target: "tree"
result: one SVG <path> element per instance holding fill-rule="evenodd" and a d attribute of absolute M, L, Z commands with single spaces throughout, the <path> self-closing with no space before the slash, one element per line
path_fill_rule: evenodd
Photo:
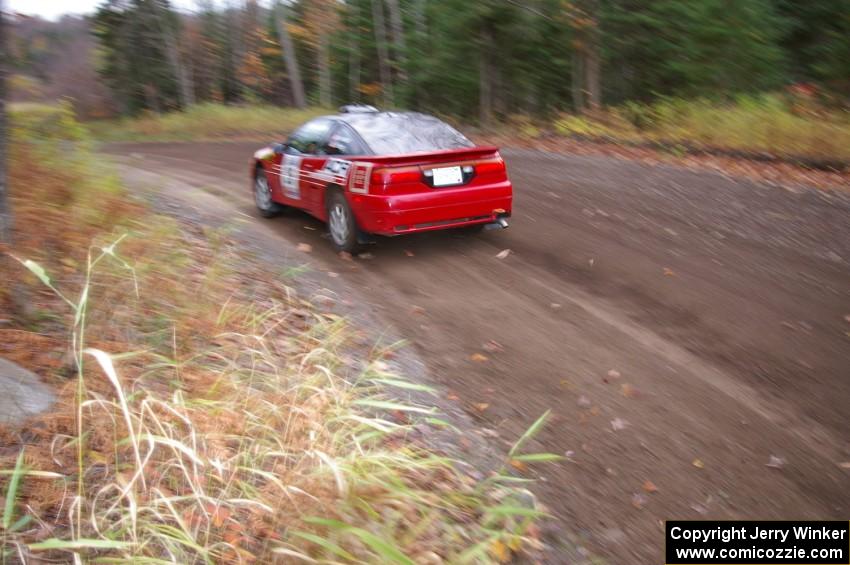
<path fill-rule="evenodd" d="M 598 109 L 601 103 L 601 66 L 602 62 L 600 52 L 599 5 L 597 0 L 581 0 L 567 5 L 567 18 L 573 30 L 573 43 L 572 90 L 573 104 L 576 111 L 583 112 L 589 110 L 594 111 Z"/>
<path fill-rule="evenodd" d="M 194 104 L 194 94 L 191 79 L 182 63 L 180 53 L 172 23 L 175 19 L 172 14 L 155 0 L 149 3 L 159 27 L 160 35 L 170 65 L 178 83 L 181 107 L 185 109 Z"/>
<path fill-rule="evenodd" d="M 298 108 L 302 108 L 306 106 L 306 101 L 295 49 L 288 28 L 286 8 L 282 2 L 277 2 L 277 16 L 276 20 L 279 38 L 281 43 L 282 55 L 286 65 L 292 92 L 293 105 Z"/>
<path fill-rule="evenodd" d="M 166 109 L 176 109 L 191 101 L 189 93 L 184 91 L 187 81 L 180 79 L 179 60 L 175 59 L 176 45 L 170 45 L 172 40 L 164 41 L 164 34 L 168 35 L 174 15 L 166 0 L 108 0 L 98 10 L 94 19 L 94 32 L 100 43 L 102 54 L 100 73 L 125 111 L 132 114 L 144 109 L 159 111 Z"/>
<path fill-rule="evenodd" d="M 393 96 L 393 87 L 391 73 L 389 63 L 383 7 L 383 0 L 371 0 L 373 16 L 373 26 L 378 57 L 378 65 L 383 97 L 385 104 L 391 105 L 394 103 Z"/>
<path fill-rule="evenodd" d="M 390 27 L 394 51 L 396 66 L 396 73 L 400 84 L 404 89 L 407 84 L 407 50 L 402 15 L 398 0 L 387 0 L 390 16 Z"/>
<path fill-rule="evenodd" d="M 0 51 L 4 54 L 0 59 L 0 244 L 7 245 L 11 243 L 12 214 L 8 200 L 6 138 L 7 132 L 6 117 L 6 90 L 7 58 L 8 48 L 3 0 L 0 0 Z"/>
<path fill-rule="evenodd" d="M 319 98 L 320 104 L 324 107 L 330 107 L 332 103 L 330 44 L 333 34 L 339 30 L 340 26 L 339 6 L 336 0 L 306 0 L 306 7 L 304 17 L 304 22 L 307 34 L 308 42 L 316 51 L 316 57 L 318 70 Z"/>
<path fill-rule="evenodd" d="M 846 95 L 850 90 L 850 0 L 820 0 L 816 2 L 802 2 L 795 0 L 775 0 L 776 11 L 786 22 L 782 39 L 791 67 L 792 77 L 795 81 L 821 81 L 834 91 Z"/>
<path fill-rule="evenodd" d="M 784 20 L 777 15 L 769 0 L 628 0 L 608 0 L 602 10 L 601 26 L 605 41 L 605 59 L 610 67 L 606 75 L 617 88 L 609 90 L 610 99 L 615 102 L 630 99 L 648 99 L 658 95 L 692 96 L 713 96 L 773 89 L 780 85 L 785 77 L 784 55 L 779 43 L 784 27 Z"/>

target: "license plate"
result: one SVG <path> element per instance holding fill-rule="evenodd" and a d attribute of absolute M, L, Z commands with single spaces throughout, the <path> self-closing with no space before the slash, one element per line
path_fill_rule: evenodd
<path fill-rule="evenodd" d="M 460 166 L 456 166 L 452 167 L 432 168 L 433 178 L 433 185 L 437 187 L 461 184 L 463 182 L 463 178 Z"/>

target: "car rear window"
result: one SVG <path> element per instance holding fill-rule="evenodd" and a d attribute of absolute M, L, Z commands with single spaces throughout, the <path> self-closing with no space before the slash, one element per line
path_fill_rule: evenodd
<path fill-rule="evenodd" d="M 454 128 L 434 117 L 418 113 L 387 113 L 361 115 L 351 118 L 350 123 L 376 155 L 394 155 L 445 150 L 470 147 L 474 144 Z"/>

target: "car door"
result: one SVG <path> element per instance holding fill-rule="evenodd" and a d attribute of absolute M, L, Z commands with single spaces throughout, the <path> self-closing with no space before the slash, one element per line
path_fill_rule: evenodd
<path fill-rule="evenodd" d="M 286 203 L 309 211 L 315 215 L 322 203 L 321 191 L 324 187 L 317 175 L 322 169 L 327 158 L 323 150 L 325 143 L 333 125 L 333 119 L 319 118 L 306 123 L 293 134 L 288 141 L 280 165 L 280 187 Z"/>

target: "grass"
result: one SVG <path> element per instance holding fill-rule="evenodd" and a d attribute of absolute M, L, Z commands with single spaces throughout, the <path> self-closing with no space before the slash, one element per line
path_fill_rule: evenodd
<path fill-rule="evenodd" d="M 423 439 L 436 432 L 459 434 L 428 405 L 410 399 L 434 392 L 397 374 L 391 366 L 392 347 L 359 348 L 347 320 L 323 311 L 237 247 L 226 234 L 156 215 L 130 198 L 113 174 L 95 159 L 86 134 L 66 108 L 28 108 L 14 113 L 10 187 L 16 215 L 13 280 L 33 304 L 54 314 L 30 331 L 9 290 L 0 299 L 0 317 L 15 319 L 15 328 L 0 330 L 0 353 L 41 373 L 57 390 L 58 400 L 51 412 L 28 423 L 24 434 L 13 428 L 0 428 L 0 442 L 7 447 L 0 461 L 0 491 L 4 493 L 1 540 L 3 561 L 34 559 L 148 563 L 287 562 L 476 563 L 502 562 L 540 547 L 534 523 L 545 514 L 525 488 L 528 479 L 511 473 L 527 464 L 558 459 L 554 455 L 527 452 L 529 442 L 546 421 L 543 415 L 483 480 L 470 472 L 468 465 L 435 451 Z"/>
<path fill-rule="evenodd" d="M 260 105 L 256 106 L 228 106 L 210 103 L 192 106 L 188 111 L 163 114 L 150 114 L 142 117 L 97 121 L 88 124 L 97 139 L 105 141 L 184 141 L 237 138 L 255 139 L 260 138 L 279 139 L 309 119 L 334 111 L 320 108 L 299 109 Z"/>
<path fill-rule="evenodd" d="M 809 102 L 801 102 L 774 95 L 740 97 L 735 102 L 719 103 L 706 100 L 687 100 L 669 99 L 646 105 L 632 103 L 609 109 L 594 116 L 562 115 L 554 121 L 555 132 L 563 135 L 588 137 L 621 142 L 662 142 L 675 148 L 677 144 L 699 148 L 771 154 L 779 158 L 850 162 L 850 115 L 847 111 L 827 110 Z"/>
<path fill-rule="evenodd" d="M 691 148 L 770 154 L 793 161 L 803 159 L 826 161 L 850 162 L 850 112 L 826 109 L 806 97 L 786 95 L 741 96 L 733 101 L 722 103 L 705 100 L 664 99 L 651 104 L 630 103 L 606 109 L 592 115 L 561 114 L 548 124 L 522 115 L 510 116 L 493 131 L 514 138 L 533 139 L 552 134 L 621 143 L 662 143 L 675 152 Z M 129 119 L 94 122 L 90 124 L 96 138 L 105 141 L 185 141 L 236 138 L 279 138 L 310 118 L 334 111 L 314 108 L 300 110 L 267 106 L 228 106 L 209 103 L 195 106 L 187 111 Z"/>

